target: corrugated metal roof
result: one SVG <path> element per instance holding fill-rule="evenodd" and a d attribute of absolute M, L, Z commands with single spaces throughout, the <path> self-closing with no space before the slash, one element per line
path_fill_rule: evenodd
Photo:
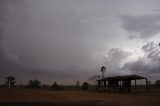
<path fill-rule="evenodd" d="M 118 81 L 123 80 L 134 80 L 138 79 L 136 80 L 141 79 L 147 79 L 147 78 L 137 75 L 126 75 L 124 76 L 120 76 L 108 77 L 101 79 L 98 81 L 102 81 L 106 80 L 104 81 L 113 80 L 120 80 Z"/>

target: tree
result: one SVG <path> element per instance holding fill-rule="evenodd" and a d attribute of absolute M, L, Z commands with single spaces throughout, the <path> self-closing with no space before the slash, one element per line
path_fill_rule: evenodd
<path fill-rule="evenodd" d="M 99 75 L 95 75 L 91 77 L 88 79 L 88 80 L 90 84 L 95 86 L 96 84 L 97 86 L 97 81 L 102 77 Z"/>
<path fill-rule="evenodd" d="M 27 83 L 27 87 L 34 88 L 40 88 L 41 80 L 40 82 L 37 78 L 36 80 L 29 80 L 28 85 Z"/>
<path fill-rule="evenodd" d="M 53 90 L 63 90 L 63 86 L 62 85 L 58 85 L 57 82 L 54 82 L 51 87 Z"/>
<path fill-rule="evenodd" d="M 100 71 L 102 72 L 102 78 L 104 78 L 104 72 L 106 72 L 106 67 L 104 66 L 102 66 Z"/>
<path fill-rule="evenodd" d="M 56 89 L 58 88 L 58 86 L 57 82 L 54 82 L 51 87 L 51 88 Z"/>
<path fill-rule="evenodd" d="M 89 88 L 89 84 L 86 82 L 84 82 L 82 86 L 82 90 L 88 90 Z"/>
<path fill-rule="evenodd" d="M 14 86 L 16 82 L 15 77 L 13 76 L 10 76 L 6 77 L 6 83 L 8 86 L 8 88 L 10 88 Z"/>

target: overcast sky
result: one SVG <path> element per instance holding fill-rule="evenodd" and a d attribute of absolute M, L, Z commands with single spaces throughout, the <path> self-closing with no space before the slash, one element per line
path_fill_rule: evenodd
<path fill-rule="evenodd" d="M 159 45 L 160 35 L 160 0 L 0 0 L 0 79 L 2 84 L 4 78 L 9 75 L 12 75 L 16 77 L 18 83 L 25 83 L 30 79 L 39 79 L 44 83 L 51 83 L 55 81 L 65 84 L 73 84 L 78 80 L 82 82 L 92 76 L 101 74 L 99 71 L 102 65 L 106 66 L 107 70 L 105 76 L 121 75 L 136 74 L 148 77 L 155 80 L 160 76 L 160 49 Z"/>

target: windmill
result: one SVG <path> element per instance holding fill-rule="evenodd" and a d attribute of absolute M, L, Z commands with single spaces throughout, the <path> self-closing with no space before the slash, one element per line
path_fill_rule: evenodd
<path fill-rule="evenodd" d="M 102 78 L 104 78 L 104 74 L 106 71 L 106 67 L 104 66 L 102 66 L 100 71 L 102 72 Z"/>

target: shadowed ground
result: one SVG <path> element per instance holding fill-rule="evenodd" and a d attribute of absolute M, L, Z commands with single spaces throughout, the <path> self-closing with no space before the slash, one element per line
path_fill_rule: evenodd
<path fill-rule="evenodd" d="M 67 103 L 63 104 L 65 103 L 60 103 L 46 102 L 47 103 L 43 102 L 12 102 L 6 103 L 8 102 L 4 103 L 0 103 L 0 106 L 102 106 L 102 105 L 93 101 L 88 101 L 90 102 L 83 102 L 71 103 Z M 112 105 L 108 105 L 106 106 L 110 106 Z"/>
<path fill-rule="evenodd" d="M 117 93 L 102 93 L 87 91 L 57 91 L 47 90 L 19 89 L 0 89 L 0 106 L 158 106 L 160 103 L 160 99 L 159 101 L 160 95 L 160 90 L 156 90 L 152 92 L 148 93 Z"/>

